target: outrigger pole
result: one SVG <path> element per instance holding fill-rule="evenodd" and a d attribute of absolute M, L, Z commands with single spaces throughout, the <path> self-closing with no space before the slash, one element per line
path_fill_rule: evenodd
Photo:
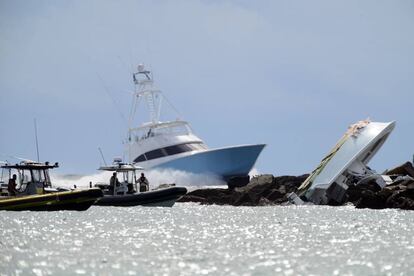
<path fill-rule="evenodd" d="M 105 160 L 104 156 L 100 147 L 98 147 L 98 149 L 100 153 L 102 158 L 105 165 L 106 167 L 107 165 L 107 164 Z"/>
<path fill-rule="evenodd" d="M 38 141 L 37 128 L 37 122 L 35 117 L 34 122 L 35 138 L 36 145 L 37 157 L 37 161 L 40 162 L 39 151 Z"/>

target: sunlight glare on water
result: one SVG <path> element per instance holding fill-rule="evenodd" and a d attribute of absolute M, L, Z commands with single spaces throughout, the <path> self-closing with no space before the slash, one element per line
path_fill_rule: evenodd
<path fill-rule="evenodd" d="M 1 212 L 0 231 L 0 275 L 84 275 L 193 275 L 197 274 L 230 275 L 377 275 L 414 274 L 414 237 L 413 233 L 414 213 L 396 210 L 358 210 L 351 207 L 292 206 L 288 207 L 250 207 L 204 206 L 188 203 L 180 203 L 171 208 L 155 208 L 135 207 L 127 208 L 105 207 L 94 207 L 84 212 Z"/>

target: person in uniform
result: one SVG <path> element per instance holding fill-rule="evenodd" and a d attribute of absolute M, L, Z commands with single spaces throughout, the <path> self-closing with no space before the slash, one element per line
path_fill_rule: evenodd
<path fill-rule="evenodd" d="M 9 178 L 8 187 L 8 192 L 10 196 L 15 196 L 17 192 L 16 187 L 17 183 L 16 185 L 16 181 L 17 177 L 15 173 L 10 180 Z"/>
<path fill-rule="evenodd" d="M 140 192 L 144 192 L 149 190 L 149 182 L 147 178 L 145 177 L 144 173 L 141 173 L 141 177 L 138 180 L 138 181 L 140 188 Z"/>
<path fill-rule="evenodd" d="M 116 175 L 116 172 L 114 172 L 110 179 L 109 185 L 109 189 L 110 193 L 114 193 L 115 187 L 118 186 L 119 186 L 119 182 Z"/>

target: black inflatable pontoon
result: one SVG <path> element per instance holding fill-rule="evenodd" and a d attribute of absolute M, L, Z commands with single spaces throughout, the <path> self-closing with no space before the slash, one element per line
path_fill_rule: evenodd
<path fill-rule="evenodd" d="M 106 206 L 135 206 L 139 205 L 146 206 L 153 206 L 172 207 L 178 199 L 187 193 L 187 189 L 183 187 L 171 187 L 168 188 L 152 191 L 131 194 L 121 195 L 105 195 L 96 202 L 95 205 Z"/>

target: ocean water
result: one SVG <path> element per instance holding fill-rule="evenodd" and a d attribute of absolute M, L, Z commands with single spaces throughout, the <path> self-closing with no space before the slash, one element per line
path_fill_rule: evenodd
<path fill-rule="evenodd" d="M 127 208 L 105 207 L 94 207 L 84 212 L 0 212 L 0 275 L 199 275 L 291 275 L 414 275 L 414 212 L 395 210 L 359 210 L 349 207 L 296 206 L 278 207 L 252 207 L 202 206 L 190 203 L 180 203 L 171 208 L 155 208 L 135 207 Z"/>

